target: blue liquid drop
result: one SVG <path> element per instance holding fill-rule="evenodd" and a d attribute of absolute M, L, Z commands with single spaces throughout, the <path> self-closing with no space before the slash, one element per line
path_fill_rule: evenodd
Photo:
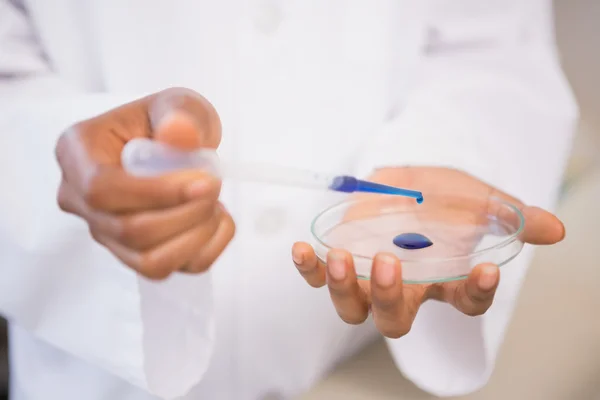
<path fill-rule="evenodd" d="M 434 243 L 425 236 L 417 233 L 404 233 L 396 236 L 393 240 L 394 245 L 404 249 L 412 250 L 425 248 L 430 246 Z"/>

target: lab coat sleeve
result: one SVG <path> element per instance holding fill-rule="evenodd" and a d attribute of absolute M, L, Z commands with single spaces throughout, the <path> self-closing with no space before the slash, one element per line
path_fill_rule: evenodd
<path fill-rule="evenodd" d="M 508 0 L 492 10 L 493 18 L 480 18 L 475 14 L 472 21 L 462 12 L 434 19 L 435 39 L 430 41 L 421 63 L 422 78 L 402 110 L 373 139 L 359 166 L 360 174 L 368 175 L 376 168 L 400 166 L 442 166 L 460 169 L 530 204 L 553 210 L 555 206 L 578 117 L 577 107 L 559 65 L 547 23 L 539 22 L 550 5 L 519 0 L 519 4 Z M 520 288 L 532 256 L 532 249 L 526 245 L 519 257 L 501 269 L 501 282 L 493 305 L 484 316 L 474 318 L 463 315 L 445 303 L 428 302 L 423 305 L 409 334 L 397 340 L 387 340 L 396 364 L 403 374 L 424 390 L 442 397 L 462 395 L 478 390 L 488 382 Z"/>
<path fill-rule="evenodd" d="M 61 175 L 54 157 L 54 146 L 61 132 L 76 121 L 93 116 L 138 97 L 88 93 L 68 84 L 51 71 L 32 35 L 25 16 L 9 2 L 0 0 L 0 161 L 0 185 L 2 189 L 0 202 L 0 314 L 51 345 L 112 373 L 162 398 L 173 398 L 184 394 L 201 379 L 209 363 L 214 339 L 214 327 L 210 273 L 197 276 L 174 276 L 165 282 L 157 283 L 142 279 L 122 265 L 105 249 L 92 240 L 84 222 L 59 210 L 55 198 Z"/>

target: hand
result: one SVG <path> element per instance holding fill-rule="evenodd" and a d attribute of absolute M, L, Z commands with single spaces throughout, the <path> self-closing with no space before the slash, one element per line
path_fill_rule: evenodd
<path fill-rule="evenodd" d="M 447 302 L 466 315 L 475 316 L 485 313 L 492 304 L 500 276 L 498 267 L 490 264 L 476 266 L 465 280 L 431 284 L 403 284 L 401 261 L 392 254 L 381 253 L 376 256 L 373 262 L 371 280 L 358 280 L 355 272 L 351 255 L 345 251 L 336 249 L 329 252 L 326 265 L 319 260 L 311 246 L 305 243 L 297 243 L 293 245 L 292 254 L 295 265 L 308 284 L 314 287 L 328 286 L 332 301 L 341 319 L 350 324 L 359 324 L 365 321 L 371 310 L 376 327 L 385 337 L 398 338 L 409 332 L 421 304 L 430 299 Z M 381 170 L 372 177 L 374 181 L 402 187 L 413 186 L 412 182 L 418 182 L 418 188 L 423 191 L 426 200 L 428 192 L 458 191 L 483 196 L 498 196 L 516 205 L 521 209 L 526 221 L 522 239 L 527 243 L 540 245 L 557 243 L 565 237 L 564 225 L 554 215 L 536 207 L 527 206 L 517 200 L 462 172 L 443 168 L 395 168 Z"/>
<path fill-rule="evenodd" d="M 158 177 L 140 178 L 128 175 L 120 164 L 122 148 L 130 140 L 137 137 L 149 137 L 182 149 L 192 149 L 202 147 L 217 148 L 221 138 L 221 125 L 217 113 L 208 101 L 193 91 L 182 89 L 170 89 L 122 106 L 97 117 L 81 122 L 68 129 L 59 139 L 56 148 L 56 156 L 62 172 L 62 179 L 58 193 L 58 202 L 61 209 L 85 220 L 94 239 L 107 248 L 125 264 L 148 278 L 163 279 L 175 271 L 197 273 L 206 271 L 233 238 L 235 227 L 232 218 L 219 202 L 220 182 L 207 174 L 187 171 Z"/>

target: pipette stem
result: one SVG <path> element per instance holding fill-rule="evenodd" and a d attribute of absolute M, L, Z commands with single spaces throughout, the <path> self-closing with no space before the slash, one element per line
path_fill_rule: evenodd
<path fill-rule="evenodd" d="M 414 198 L 416 199 L 418 203 L 423 203 L 423 196 L 421 192 L 391 186 L 365 180 L 361 180 L 351 176 L 338 176 L 333 179 L 333 181 L 329 187 L 330 190 L 349 193 L 358 192 L 397 195 Z"/>

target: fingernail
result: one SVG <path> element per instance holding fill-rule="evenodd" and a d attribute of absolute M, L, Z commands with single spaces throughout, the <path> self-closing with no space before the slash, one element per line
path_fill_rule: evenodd
<path fill-rule="evenodd" d="M 479 280 L 479 286 L 481 290 L 487 291 L 492 289 L 496 285 L 497 279 L 497 267 L 492 265 L 487 265 L 483 267 Z"/>
<path fill-rule="evenodd" d="M 292 254 L 292 256 L 293 260 L 296 265 L 300 265 L 302 264 L 304 260 L 302 254 L 294 251 Z"/>
<path fill-rule="evenodd" d="M 155 120 L 155 122 L 154 126 L 156 131 L 158 131 L 169 125 L 173 121 L 177 118 L 177 114 L 171 110 L 169 110 L 163 115 L 159 117 L 158 121 Z"/>
<path fill-rule="evenodd" d="M 212 184 L 206 179 L 202 180 L 199 180 L 191 183 L 186 189 L 186 193 L 188 197 L 192 198 L 196 198 L 201 197 L 207 195 L 210 191 Z"/>
<path fill-rule="evenodd" d="M 394 259 L 391 257 L 386 255 L 382 255 L 377 258 L 377 265 L 375 269 L 375 282 L 380 286 L 384 288 L 388 288 L 394 285 L 396 281 L 396 269 Z"/>
<path fill-rule="evenodd" d="M 197 125 L 196 120 L 189 114 L 185 112 L 177 110 L 169 110 L 161 117 L 156 126 L 156 130 L 159 130 L 172 123 L 178 121 L 182 121 L 193 125 Z"/>
<path fill-rule="evenodd" d="M 328 268 L 331 276 L 334 280 L 340 281 L 346 279 L 346 267 L 344 258 L 339 255 L 333 252 L 330 257 Z"/>
<path fill-rule="evenodd" d="M 170 110 L 159 118 L 154 129 L 154 135 L 156 140 L 165 142 L 174 147 L 188 150 L 197 148 L 206 142 L 206 133 L 194 116 L 183 110 Z"/>

